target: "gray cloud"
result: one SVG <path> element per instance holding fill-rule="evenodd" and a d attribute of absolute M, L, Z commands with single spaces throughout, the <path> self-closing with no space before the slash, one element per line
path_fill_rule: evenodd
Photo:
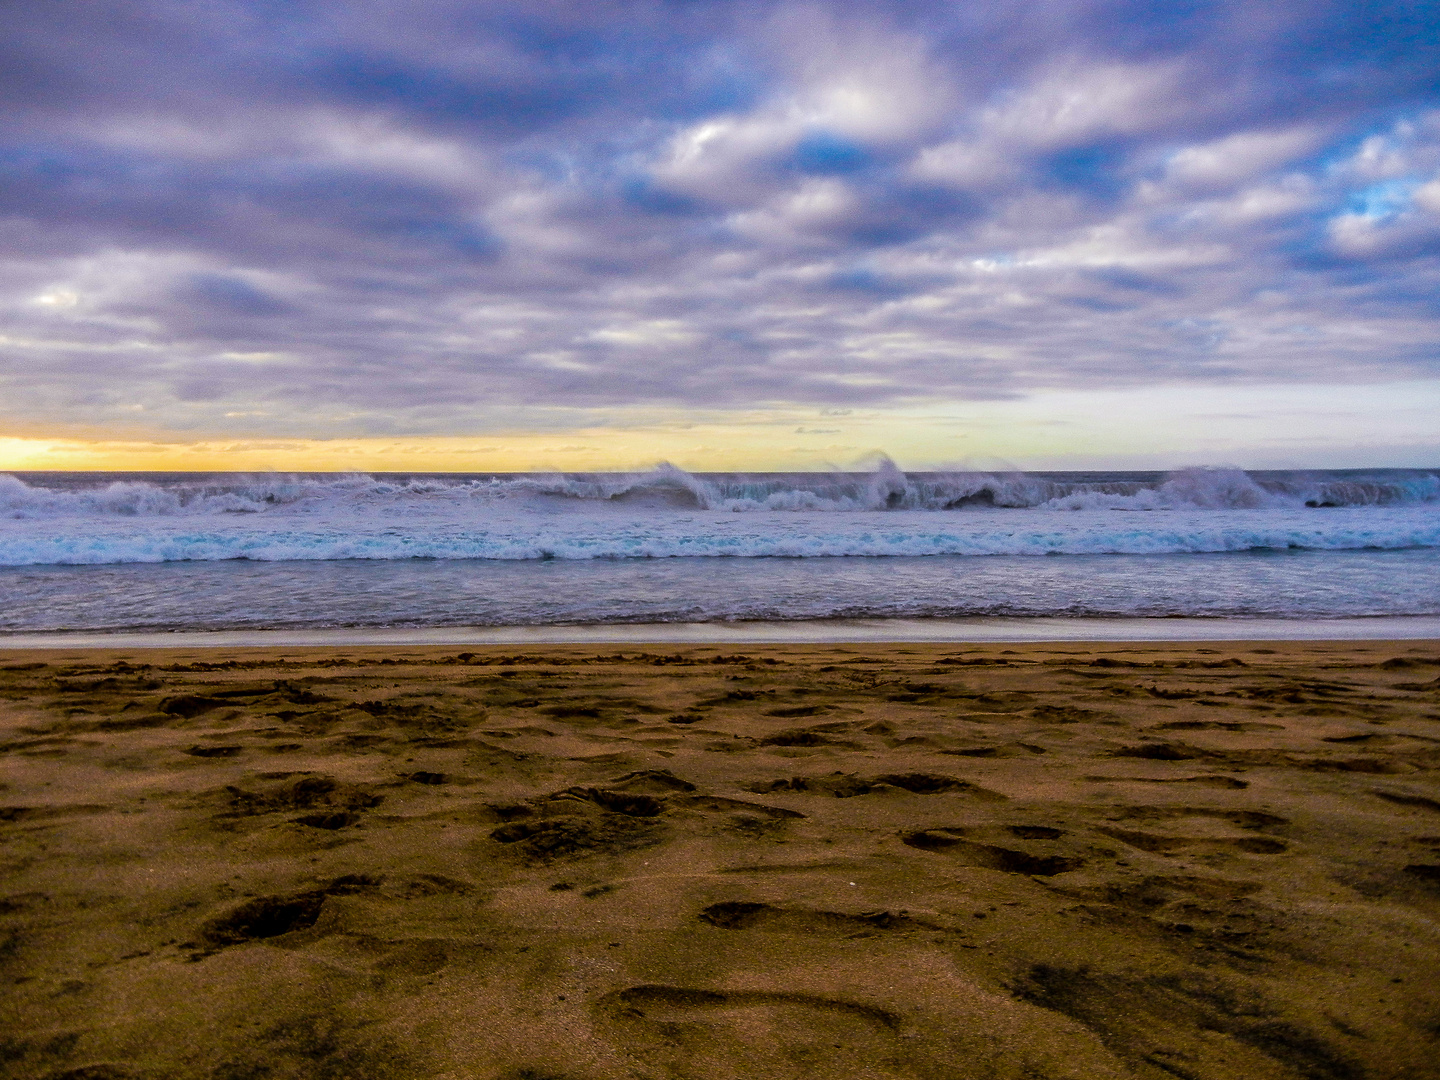
<path fill-rule="evenodd" d="M 867 405 L 921 398 L 998 398 L 1058 387 L 1132 386 L 1156 381 L 1375 380 L 1435 375 L 1440 241 L 1440 55 L 1433 16 L 1412 5 L 1199 3 L 1181 11 L 1140 3 L 945 4 L 555 3 L 150 3 L 11 10 L 0 54 L 6 120 L 0 150 L 0 409 L 11 431 L 156 430 L 284 436 L 475 432 L 573 410 L 644 406 Z"/>

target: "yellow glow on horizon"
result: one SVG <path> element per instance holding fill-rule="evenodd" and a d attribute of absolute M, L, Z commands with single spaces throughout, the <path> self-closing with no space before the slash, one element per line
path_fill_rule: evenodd
<path fill-rule="evenodd" d="M 1171 468 L 1188 465 L 1236 465 L 1252 468 L 1435 466 L 1440 463 L 1440 437 L 1432 418 L 1440 412 L 1440 382 L 1429 380 L 1368 386 L 1149 387 L 1124 390 L 1055 392 L 1010 400 L 930 403 L 888 408 L 775 409 L 727 412 L 633 411 L 612 417 L 611 426 L 577 425 L 561 432 L 516 431 L 472 436 L 404 436 L 349 438 L 244 438 L 183 441 L 174 438 L 0 437 L 0 471 L 421 472 L 623 471 L 649 468 L 666 461 L 689 471 L 769 471 L 867 467 L 881 451 L 905 469 Z M 1346 431 L 1347 445 L 1337 447 L 1335 431 Z"/>
<path fill-rule="evenodd" d="M 831 453 L 781 445 L 768 432 L 709 426 L 678 430 L 582 430 L 554 434 L 521 433 L 478 437 L 404 437 L 352 439 L 238 439 L 189 442 L 0 438 L 0 471 L 92 471 L 224 472 L 247 471 L 317 472 L 458 472 L 599 471 L 645 469 L 667 460 L 686 469 L 741 470 L 824 468 L 827 462 L 850 462 L 862 452 L 856 447 L 833 447 Z"/>

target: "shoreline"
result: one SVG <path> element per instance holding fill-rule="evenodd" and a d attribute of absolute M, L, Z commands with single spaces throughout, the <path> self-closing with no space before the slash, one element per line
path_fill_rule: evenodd
<path fill-rule="evenodd" d="M 224 648 L 586 644 L 731 644 L 952 643 L 999 644 L 1080 642 L 1413 641 L 1440 640 L 1440 615 L 1330 619 L 1237 619 L 1192 617 L 1116 618 L 828 619 L 787 622 L 558 624 L 535 626 L 404 627 L 177 631 L 56 631 L 0 635 L 0 651 L 91 648 Z"/>

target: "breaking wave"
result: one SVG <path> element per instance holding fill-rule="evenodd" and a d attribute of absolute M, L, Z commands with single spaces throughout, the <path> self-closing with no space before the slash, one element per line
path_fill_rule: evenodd
<path fill-rule="evenodd" d="M 1440 504 L 1440 475 L 1433 471 L 1382 470 L 1369 473 L 1250 473 L 1236 469 L 1194 468 L 1157 476 L 1141 474 L 905 473 L 883 458 L 874 472 L 810 474 L 692 474 L 666 464 L 645 473 L 390 477 L 365 475 L 237 476 L 205 479 L 74 481 L 57 486 L 0 474 L 0 517 L 13 519 L 186 517 L 240 514 L 284 514 L 372 510 L 410 512 L 432 508 L 440 512 L 558 501 L 674 510 L 868 513 L 890 511 L 947 511 L 992 509 L 1156 511 L 1370 507 Z"/>
<path fill-rule="evenodd" d="M 190 530 L 116 534 L 0 536 L 0 565 L 83 565 L 244 559 L 271 562 L 304 560 L 397 559 L 581 560 L 651 558 L 772 558 L 1021 555 L 1167 554 L 1286 550 L 1338 551 L 1440 548 L 1440 514 L 1425 522 L 1337 522 L 1323 529 L 1291 520 L 1208 525 L 1191 521 L 1161 529 L 1115 528 L 1093 520 L 1060 528 L 1000 528 L 932 529 L 911 522 L 882 529 L 756 531 L 737 534 L 698 527 L 674 531 L 637 526 L 621 530 L 477 530 L 473 532 L 330 529 L 263 531 Z"/>
<path fill-rule="evenodd" d="M 1343 551 L 1440 548 L 1440 479 L 1432 472 L 1298 474 L 1198 468 L 1169 474 L 1053 474 L 905 473 L 884 461 L 866 474 L 690 474 L 668 466 L 631 475 L 186 477 L 98 480 L 82 473 L 30 479 L 0 475 L 0 567 L 249 560 L 262 562 L 408 559 L 579 560 L 658 558 L 767 558 L 1210 553 L 1267 550 Z"/>

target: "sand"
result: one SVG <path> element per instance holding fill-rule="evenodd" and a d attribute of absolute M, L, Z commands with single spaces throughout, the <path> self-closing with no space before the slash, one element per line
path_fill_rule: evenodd
<path fill-rule="evenodd" d="M 475 1078 L 479 1080 L 771 1080 L 775 1078 L 1246 1078 L 1426 1078 L 1440 1076 L 1440 642 L 935 646 L 397 648 L 4 652 L 0 666 L 0 1073 L 19 1078 Z"/>

